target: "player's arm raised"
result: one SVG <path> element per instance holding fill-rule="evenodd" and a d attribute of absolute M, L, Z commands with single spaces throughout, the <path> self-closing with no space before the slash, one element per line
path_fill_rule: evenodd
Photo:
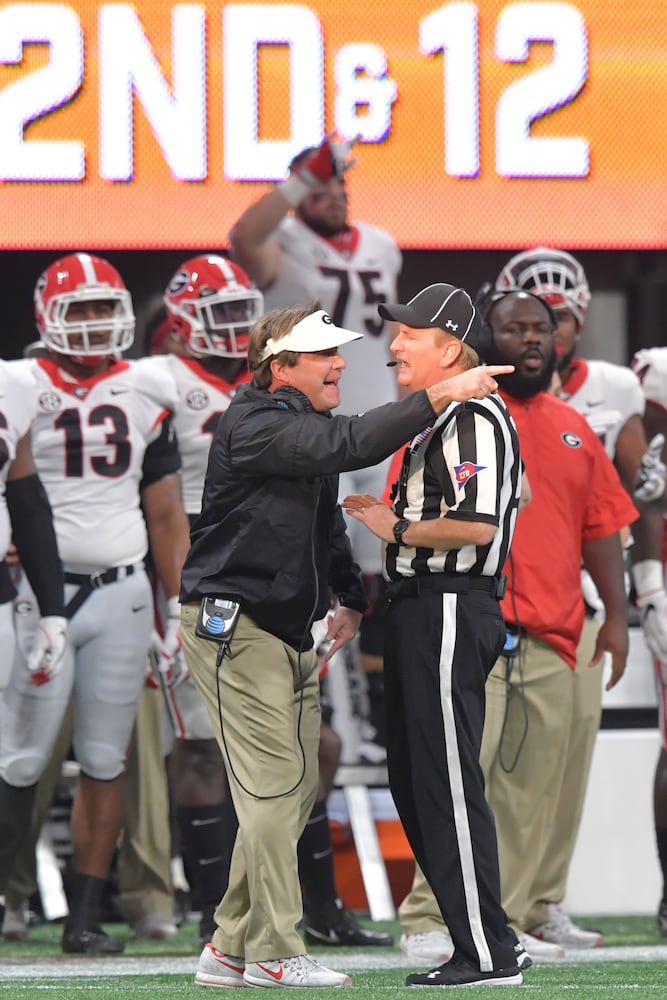
<path fill-rule="evenodd" d="M 279 272 L 281 264 L 282 249 L 276 237 L 271 235 L 291 207 L 277 187 L 249 206 L 239 219 L 229 234 L 231 253 L 234 260 L 245 269 L 260 290 L 264 290 L 273 283 Z"/>
<path fill-rule="evenodd" d="M 347 159 L 352 143 L 337 143 L 328 138 L 291 167 L 289 177 L 248 207 L 235 224 L 229 234 L 232 257 L 244 268 L 260 290 L 264 290 L 277 278 L 281 264 L 282 249 L 276 237 L 272 235 L 282 219 L 290 209 L 295 209 L 312 189 L 328 180 L 345 172 L 353 163 Z"/>

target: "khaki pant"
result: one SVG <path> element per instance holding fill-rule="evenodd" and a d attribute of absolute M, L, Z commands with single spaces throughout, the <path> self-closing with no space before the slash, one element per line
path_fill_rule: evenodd
<path fill-rule="evenodd" d="M 600 624 L 593 618 L 585 621 L 577 652 L 577 662 L 573 680 L 574 685 L 572 711 L 565 755 L 565 766 L 560 787 L 555 789 L 550 808 L 550 818 L 539 861 L 536 865 L 531 898 L 526 922 L 528 930 L 548 921 L 547 903 L 561 903 L 565 895 L 568 873 L 579 828 L 597 734 L 599 730 L 602 707 L 602 663 L 592 668 L 588 666 L 593 655 Z"/>
<path fill-rule="evenodd" d="M 412 934 L 442 930 L 444 926 L 443 918 L 433 893 L 419 865 L 415 864 L 415 870 L 412 884 L 408 894 L 401 903 L 398 909 L 398 917 L 403 931 Z"/>
<path fill-rule="evenodd" d="M 170 862 L 171 846 L 168 787 L 163 746 L 163 733 L 165 709 L 163 693 L 146 686 L 140 698 L 134 731 L 128 750 L 124 786 L 124 828 L 118 859 L 119 889 L 130 925 L 135 925 L 142 916 L 149 914 L 173 915 L 173 896 L 171 884 Z"/>
<path fill-rule="evenodd" d="M 227 655 L 216 669 L 217 643 L 194 635 L 199 603 L 183 605 L 181 617 L 183 646 L 190 673 L 209 713 L 222 752 L 239 826 L 231 864 L 229 887 L 214 916 L 218 925 L 212 941 L 216 949 L 252 962 L 305 954 L 304 942 L 295 928 L 303 915 L 297 864 L 297 843 L 315 802 L 318 783 L 318 753 L 320 720 L 317 660 L 313 649 L 301 654 L 260 628 L 249 618 L 241 614 Z"/>
<path fill-rule="evenodd" d="M 574 671 L 546 642 L 528 637 L 522 640 L 523 655 L 516 658 L 508 679 L 508 661 L 502 657 L 497 661 L 487 681 L 487 711 L 480 758 L 487 781 L 487 796 L 495 816 L 497 828 L 503 904 L 511 924 L 519 931 L 527 930 L 527 919 L 533 896 L 532 888 L 550 831 L 554 801 L 559 797 L 565 769 L 574 702 Z"/>

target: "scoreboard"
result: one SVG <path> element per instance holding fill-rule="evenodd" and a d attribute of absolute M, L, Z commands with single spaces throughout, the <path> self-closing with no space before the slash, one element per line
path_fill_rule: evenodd
<path fill-rule="evenodd" d="M 667 21 L 665 0 L 647 0 L 636 6 L 624 0 L 524 0 L 520 2 L 399 0 L 363 4 L 342 0 L 248 3 L 67 0 L 62 2 L 0 3 L 0 249 L 163 249 L 223 247 L 236 217 L 284 173 L 293 154 L 329 134 L 358 139 L 349 184 L 352 216 L 386 228 L 403 248 L 510 248 L 546 243 L 574 248 L 667 249 Z"/>

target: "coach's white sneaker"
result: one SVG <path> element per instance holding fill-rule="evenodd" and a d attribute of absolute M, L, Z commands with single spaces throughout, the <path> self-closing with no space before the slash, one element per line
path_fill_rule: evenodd
<path fill-rule="evenodd" d="M 351 986 L 351 980 L 349 976 L 324 967 L 306 954 L 279 959 L 247 964 L 243 978 L 247 985 L 255 987 L 309 987 L 318 988 Z"/>
<path fill-rule="evenodd" d="M 7 941 L 27 941 L 29 934 L 28 903 L 24 901 L 18 905 L 16 909 L 7 908 L 4 914 L 4 918 L 2 922 L 2 937 Z"/>
<path fill-rule="evenodd" d="M 133 925 L 134 936 L 138 939 L 159 940 L 172 940 L 178 935 L 178 928 L 174 919 L 170 914 L 155 912 L 150 912 L 141 915 Z"/>
<path fill-rule="evenodd" d="M 194 981 L 196 985 L 218 987 L 245 987 L 244 976 L 245 961 L 240 957 L 227 955 L 219 951 L 210 942 L 205 945 L 200 957 Z"/>
<path fill-rule="evenodd" d="M 600 932 L 583 928 L 573 922 L 558 904 L 548 904 L 548 921 L 530 930 L 531 935 L 543 941 L 559 945 L 565 948 L 580 949 L 588 949 L 603 946 L 604 938 Z"/>
<path fill-rule="evenodd" d="M 565 958 L 565 951 L 561 946 L 539 939 L 528 933 L 517 933 L 519 941 L 531 959 L 538 961 L 545 959 L 557 960 Z"/>
<path fill-rule="evenodd" d="M 443 930 L 430 931 L 414 933 L 405 933 L 401 935 L 399 943 L 401 949 L 411 962 L 426 965 L 432 968 L 443 964 L 451 958 L 454 952 L 454 946 L 450 934 Z"/>

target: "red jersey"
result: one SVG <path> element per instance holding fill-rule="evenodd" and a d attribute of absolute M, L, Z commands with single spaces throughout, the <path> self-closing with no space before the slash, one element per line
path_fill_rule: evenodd
<path fill-rule="evenodd" d="M 391 506 L 392 502 L 392 494 L 393 488 L 399 479 L 406 447 L 408 446 L 409 442 L 397 451 L 396 451 L 392 457 L 386 480 L 385 490 L 381 499 L 387 506 Z"/>
<path fill-rule="evenodd" d="M 580 582 L 583 541 L 607 536 L 634 522 L 639 516 L 603 447 L 583 416 L 566 403 L 543 391 L 529 399 L 518 399 L 501 392 L 518 430 L 522 457 L 532 489 L 532 502 L 519 514 L 510 556 L 504 568 L 508 576 L 508 589 L 502 605 L 505 621 L 522 626 L 529 634 L 547 641 L 574 669 L 577 649 L 585 614 Z"/>

